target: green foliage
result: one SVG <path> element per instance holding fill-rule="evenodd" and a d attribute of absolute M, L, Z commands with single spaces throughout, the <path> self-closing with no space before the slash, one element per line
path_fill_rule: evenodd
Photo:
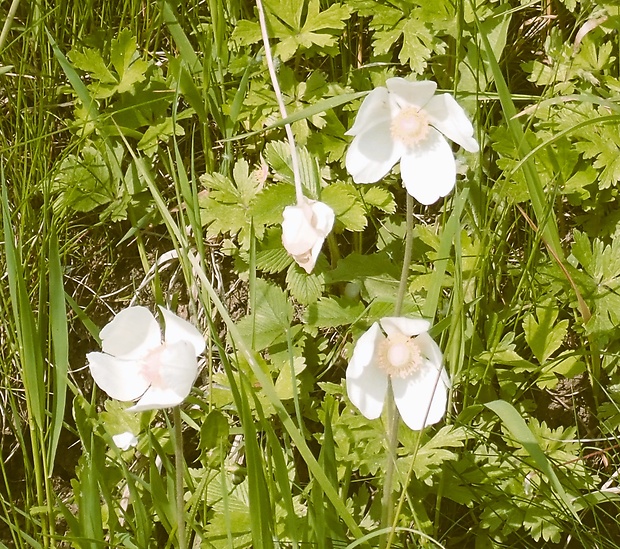
<path fill-rule="evenodd" d="M 194 390 L 181 408 L 185 459 L 181 472 L 189 547 L 376 546 L 390 449 L 387 413 L 369 422 L 349 401 L 344 378 L 354 345 L 371 323 L 394 313 L 405 254 L 405 195 L 397 167 L 377 184 L 355 185 L 345 167 L 350 128 L 363 95 L 392 76 L 435 80 L 442 91 L 451 91 L 474 123 L 482 151 L 478 156 L 455 149 L 459 174 L 455 190 L 432 207 L 414 206 L 411 256 L 400 315 L 429 318 L 452 381 L 444 422 L 415 433 L 400 424 L 394 456 L 395 511 L 392 547 L 616 547 L 619 531 L 614 494 L 620 420 L 620 301 L 618 92 L 617 7 L 566 0 L 556 4 L 385 0 L 264 0 L 279 82 L 297 144 L 304 194 L 333 208 L 337 221 L 309 275 L 282 248 L 282 214 L 297 201 L 289 146 L 266 67 L 257 14 L 251 1 L 77 3 L 41 1 L 6 18 L 0 73 L 4 112 L 0 124 L 0 181 L 3 190 L 0 259 L 0 372 L 3 388 L 2 473 L 0 546 L 171 547 L 176 543 L 174 436 L 168 411 L 133 414 L 92 387 L 83 356 L 98 347 L 97 330 L 128 303 L 167 304 L 197 321 L 208 343 Z M 121 451 L 111 438 L 126 431 L 137 435 L 138 445 Z"/>

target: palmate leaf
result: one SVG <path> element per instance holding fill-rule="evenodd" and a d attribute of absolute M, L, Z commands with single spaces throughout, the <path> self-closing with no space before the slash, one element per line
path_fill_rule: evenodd
<path fill-rule="evenodd" d="M 526 341 L 540 364 L 543 364 L 561 345 L 567 332 L 568 324 L 568 320 L 564 320 L 556 322 L 559 312 L 558 308 L 549 302 L 546 306 L 542 304 L 536 307 L 536 315 L 530 313 L 524 318 L 523 325 Z"/>
<path fill-rule="evenodd" d="M 413 459 L 413 472 L 418 479 L 423 480 L 430 485 L 432 484 L 430 476 L 444 461 L 457 459 L 456 453 L 449 449 L 463 447 L 464 441 L 467 437 L 466 431 L 461 427 L 455 427 L 451 425 L 445 425 L 437 433 L 420 448 L 414 456 L 410 455 L 403 459 L 399 460 L 399 468 L 403 469 L 404 474 L 401 478 L 406 478 L 406 473 L 411 466 L 411 462 Z M 405 443 L 405 450 L 409 453 L 415 445 L 411 432 L 407 431 L 405 436 L 410 440 Z"/>
<path fill-rule="evenodd" d="M 265 2 L 269 15 L 270 36 L 279 40 L 274 49 L 274 54 L 280 57 L 282 61 L 286 61 L 295 55 L 299 49 L 308 49 L 312 47 L 327 48 L 334 46 L 351 13 L 350 7 L 344 5 L 334 4 L 321 12 L 319 0 L 271 0 Z M 262 39 L 258 23 L 242 20 L 237 25 L 233 33 L 233 40 L 245 45 L 257 43 Z"/>
<path fill-rule="evenodd" d="M 99 51 L 91 48 L 85 48 L 81 51 L 73 48 L 68 55 L 74 66 L 89 74 L 93 81 L 88 87 L 96 98 L 107 98 L 117 93 L 134 92 L 136 84 L 145 80 L 147 71 L 149 67 L 149 63 L 141 59 L 138 52 L 136 39 L 129 30 L 125 29 L 112 41 L 109 64 L 105 61 Z"/>
<path fill-rule="evenodd" d="M 574 266 L 580 265 L 585 273 L 578 273 L 577 281 L 583 289 L 585 299 L 592 306 L 592 317 L 586 325 L 587 333 L 597 333 L 614 330 L 620 323 L 620 240 L 614 239 L 608 246 L 596 238 L 591 241 L 585 233 L 574 231 L 574 243 L 571 250 L 570 262 Z"/>

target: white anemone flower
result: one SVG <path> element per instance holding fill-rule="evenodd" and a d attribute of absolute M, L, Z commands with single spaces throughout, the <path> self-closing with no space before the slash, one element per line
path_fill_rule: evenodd
<path fill-rule="evenodd" d="M 87 354 L 90 371 L 97 385 L 111 397 L 121 401 L 138 401 L 127 410 L 134 412 L 172 407 L 181 403 L 188 395 L 197 375 L 198 367 L 197 357 L 206 349 L 203 336 L 194 326 L 163 307 L 159 307 L 166 325 L 163 340 L 159 324 L 147 308 L 139 306 L 131 306 L 122 311 L 101 330 L 102 352 L 92 352 Z"/>
<path fill-rule="evenodd" d="M 379 87 L 370 92 L 363 101 L 353 126 L 346 134 L 355 136 L 347 152 L 346 167 L 356 183 L 374 183 L 384 177 L 399 160 L 401 176 L 408 193 L 422 204 L 429 205 L 448 194 L 454 187 L 456 180 L 456 160 L 446 137 L 470 152 L 476 152 L 480 149 L 477 142 L 473 137 L 473 127 L 464 111 L 450 94 L 435 95 L 437 84 L 431 81 L 410 82 L 402 78 L 391 78 L 386 81 L 386 87 Z"/>
<path fill-rule="evenodd" d="M 134 447 L 138 445 L 138 440 L 136 436 L 131 432 L 128 431 L 112 436 L 113 441 L 118 448 L 124 451 L 128 450 L 130 447 Z"/>
<path fill-rule="evenodd" d="M 352 402 L 367 419 L 375 419 L 381 415 L 388 388 L 388 381 L 392 386 L 395 403 L 405 424 L 413 430 L 419 430 L 441 420 L 445 413 L 447 404 L 447 390 L 450 386 L 450 381 L 443 364 L 442 354 L 438 346 L 428 333 L 430 324 L 427 320 L 399 317 L 385 317 L 371 326 L 358 340 L 346 372 L 347 393 Z"/>
<path fill-rule="evenodd" d="M 282 232 L 282 243 L 286 250 L 293 258 L 308 274 L 312 272 L 325 239 L 333 227 L 335 215 L 332 209 L 324 203 L 303 197 L 300 203 L 285 208 L 283 213 Z"/>

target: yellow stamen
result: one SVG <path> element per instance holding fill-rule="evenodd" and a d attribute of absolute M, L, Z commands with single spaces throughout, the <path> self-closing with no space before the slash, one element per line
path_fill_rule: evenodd
<path fill-rule="evenodd" d="M 387 338 L 379 344 L 378 353 L 378 359 L 380 367 L 389 375 L 393 377 L 405 378 L 410 376 L 417 372 L 422 364 L 423 358 L 418 345 L 416 344 L 415 339 L 406 336 L 402 334 L 396 334 Z"/>

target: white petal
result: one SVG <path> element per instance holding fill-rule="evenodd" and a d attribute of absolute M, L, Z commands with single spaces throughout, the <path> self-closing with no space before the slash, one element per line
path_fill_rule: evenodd
<path fill-rule="evenodd" d="M 426 139 L 413 148 L 409 148 L 401 159 L 401 176 L 408 193 L 421 203 L 425 205 L 433 204 L 441 197 L 446 196 L 454 187 L 456 180 L 456 163 L 450 146 L 443 136 L 433 128 L 429 128 L 429 133 Z"/>
<path fill-rule="evenodd" d="M 450 94 L 442 94 L 432 98 L 424 108 L 431 124 L 447 137 L 464 148 L 466 150 L 473 153 L 478 152 L 479 146 L 477 142 L 473 137 L 474 129 L 465 112 Z"/>
<path fill-rule="evenodd" d="M 313 215 L 313 225 L 318 234 L 323 238 L 327 237 L 333 226 L 335 218 L 334 211 L 326 204 L 319 201 L 310 201 Z"/>
<path fill-rule="evenodd" d="M 426 320 L 418 318 L 392 317 L 385 317 L 380 320 L 381 326 L 388 337 L 398 334 L 402 334 L 409 337 L 416 336 L 419 334 L 427 332 L 430 327 L 430 322 Z"/>
<path fill-rule="evenodd" d="M 288 253 L 293 256 L 296 262 L 309 273 L 313 270 L 325 238 L 332 229 L 335 218 L 333 210 L 324 203 L 303 198 L 304 202 L 299 205 L 286 207 L 283 213 L 282 234 L 282 242 Z"/>
<path fill-rule="evenodd" d="M 312 213 L 311 211 L 301 206 L 287 206 L 284 210 L 283 214 L 282 231 L 282 241 L 284 246 L 288 253 L 294 256 L 307 253 L 312 247 L 316 241 L 317 235 L 313 228 L 306 212 Z"/>
<path fill-rule="evenodd" d="M 95 352 L 87 353 L 87 358 L 92 376 L 98 386 L 112 398 L 122 401 L 127 401 L 134 400 L 141 396 L 149 386 L 149 382 L 141 372 L 142 363 L 138 360 L 120 359 L 103 353 Z"/>
<path fill-rule="evenodd" d="M 175 392 L 169 389 L 163 389 L 151 387 L 149 388 L 135 405 L 127 408 L 127 412 L 139 412 L 158 409 L 170 408 L 181 404 L 185 397 L 181 397 Z"/>
<path fill-rule="evenodd" d="M 151 350 L 161 345 L 161 333 L 159 325 L 149 310 L 143 306 L 127 307 L 116 315 L 114 319 L 103 328 L 100 333 L 103 352 L 113 356 L 129 359 L 138 359 L 143 357 Z"/>
<path fill-rule="evenodd" d="M 356 183 L 374 183 L 384 177 L 401 157 L 407 148 L 402 142 L 394 140 L 391 131 L 391 119 L 387 120 L 380 120 L 374 125 L 366 129 L 355 137 L 348 149 L 345 162 L 347 170 L 352 176 Z"/>
<path fill-rule="evenodd" d="M 115 435 L 113 435 L 112 438 L 116 446 L 120 449 L 125 451 L 129 449 L 130 447 L 134 447 L 138 444 L 138 440 L 134 434 L 130 432 L 125 432 Z"/>
<path fill-rule="evenodd" d="M 164 318 L 165 326 L 165 342 L 167 346 L 179 342 L 189 342 L 193 347 L 197 357 L 205 350 L 205 341 L 203 335 L 194 325 L 178 316 L 167 309 L 160 306 L 159 308 Z"/>
<path fill-rule="evenodd" d="M 405 108 L 410 106 L 423 107 L 432 99 L 438 85 L 432 81 L 420 81 L 414 82 L 398 77 L 387 79 L 386 84 L 389 91 L 393 96 L 401 108 Z"/>
<path fill-rule="evenodd" d="M 378 87 L 371 91 L 365 98 L 360 107 L 353 125 L 345 134 L 355 136 L 369 127 L 375 125 L 378 119 L 390 119 L 390 110 L 388 90 L 384 87 Z"/>
<path fill-rule="evenodd" d="M 413 430 L 419 430 L 429 425 L 436 423 L 441 420 L 445 413 L 447 404 L 447 390 L 443 380 L 446 375 L 442 368 L 438 369 L 428 361 L 422 368 L 417 374 L 404 379 L 392 377 L 392 384 L 396 405 L 406 425 Z"/>
<path fill-rule="evenodd" d="M 155 359 L 158 361 L 154 366 L 158 368 L 157 382 L 152 384 L 135 405 L 127 409 L 133 412 L 171 407 L 179 404 L 187 397 L 196 378 L 198 367 L 194 347 L 191 342 L 181 341 L 173 344 L 166 343 L 160 353 Z"/>
<path fill-rule="evenodd" d="M 367 419 L 374 419 L 380 417 L 388 385 L 388 380 L 387 376 L 377 363 L 375 351 L 378 344 L 385 338 L 381 332 L 379 324 L 375 322 L 359 339 L 355 346 L 352 357 L 346 372 L 346 381 L 347 393 L 351 401 Z"/>
<path fill-rule="evenodd" d="M 416 338 L 415 341 L 424 357 L 436 368 L 442 372 L 442 380 L 446 387 L 450 387 L 451 383 L 446 370 L 442 367 L 443 363 L 443 355 L 438 345 L 428 333 L 424 332 L 419 334 Z"/>

